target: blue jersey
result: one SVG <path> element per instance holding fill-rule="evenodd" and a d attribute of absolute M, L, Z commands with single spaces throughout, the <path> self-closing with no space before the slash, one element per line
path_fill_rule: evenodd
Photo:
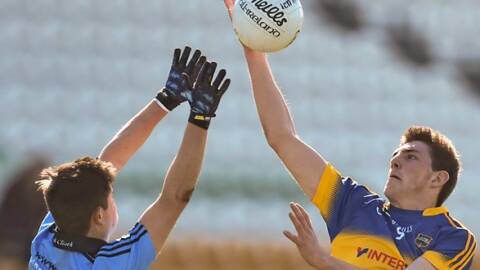
<path fill-rule="evenodd" d="M 438 269 L 470 269 L 476 247 L 476 242 L 472 233 L 452 217 L 445 207 L 429 208 L 422 211 L 405 210 L 393 207 L 385 199 L 349 178 L 343 178 L 332 165 L 328 165 L 323 174 L 315 195 L 312 201 L 319 209 L 321 214 L 325 221 L 332 244 L 332 256 L 364 269 L 378 269 L 399 270 L 404 269 L 416 259 L 422 257 Z"/>
<path fill-rule="evenodd" d="M 99 269 L 104 270 L 113 269 L 117 270 L 126 269 L 148 269 L 156 255 L 156 251 L 150 236 L 145 227 L 138 223 L 130 230 L 128 234 L 110 243 L 101 240 L 79 236 L 74 236 L 62 234 L 57 231 L 52 215 L 49 212 L 43 221 L 37 234 L 32 242 L 31 251 L 31 257 L 29 263 L 29 270 L 67 270 L 71 269 L 82 270 L 90 269 L 95 270 Z"/>

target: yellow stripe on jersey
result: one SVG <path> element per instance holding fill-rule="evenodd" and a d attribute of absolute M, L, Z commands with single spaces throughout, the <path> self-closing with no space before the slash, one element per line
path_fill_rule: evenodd
<path fill-rule="evenodd" d="M 339 186 L 340 173 L 330 164 L 327 165 L 322 175 L 318 186 L 315 195 L 312 200 L 312 203 L 318 207 L 324 219 L 328 220 L 330 216 L 332 204 L 335 198 L 336 192 Z"/>
<path fill-rule="evenodd" d="M 423 253 L 422 257 L 424 258 L 432 264 L 436 269 L 441 270 L 448 270 L 448 258 L 442 254 L 438 252 L 429 250 L 424 253 Z"/>
<path fill-rule="evenodd" d="M 461 257 L 465 255 L 473 246 L 471 245 L 472 237 L 470 234 L 468 234 L 466 244 L 465 243 L 465 248 L 460 252 L 452 259 L 448 261 L 448 265 L 449 265 L 455 262 Z M 458 263 L 455 265 L 458 265 L 459 261 Z"/>
<path fill-rule="evenodd" d="M 472 233 L 462 224 L 458 221 L 451 217 L 448 213 L 444 213 L 444 215 L 452 226 L 456 228 L 462 228 L 467 230 L 467 240 L 464 249 L 458 253 L 455 257 L 447 262 L 447 266 L 451 267 L 446 269 L 462 269 L 470 260 L 474 256 L 476 248 L 476 243 Z"/>
<path fill-rule="evenodd" d="M 471 247 L 468 252 L 459 263 L 452 266 L 452 269 L 463 269 L 465 266 L 471 259 L 474 256 L 476 248 L 476 245 L 475 240 L 473 244 Z"/>
<path fill-rule="evenodd" d="M 449 216 L 449 215 L 446 214 L 448 213 L 444 213 L 444 215 L 449 222 L 450 224 L 451 225 L 456 228 L 458 227 Z"/>

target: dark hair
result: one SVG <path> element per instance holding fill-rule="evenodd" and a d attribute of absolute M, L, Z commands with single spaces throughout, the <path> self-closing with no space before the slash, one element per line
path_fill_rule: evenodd
<path fill-rule="evenodd" d="M 460 158 L 459 155 L 450 139 L 438 131 L 429 127 L 419 126 L 412 126 L 405 131 L 400 140 L 400 145 L 414 141 L 420 141 L 426 143 L 430 149 L 430 154 L 432 161 L 432 170 L 437 171 L 443 170 L 449 173 L 449 179 L 442 187 L 438 195 L 436 207 L 441 206 L 455 188 L 461 168 Z"/>
<path fill-rule="evenodd" d="M 90 225 L 90 220 L 93 213 L 98 207 L 107 208 L 107 198 L 112 189 L 111 185 L 114 181 L 115 177 L 115 169 L 111 163 L 106 162 L 89 157 L 84 157 L 71 162 L 54 167 L 47 168 L 42 171 L 40 175 L 40 180 L 36 182 L 43 193 L 46 204 L 60 230 L 67 233 L 79 234 L 84 235 L 88 232 Z"/>

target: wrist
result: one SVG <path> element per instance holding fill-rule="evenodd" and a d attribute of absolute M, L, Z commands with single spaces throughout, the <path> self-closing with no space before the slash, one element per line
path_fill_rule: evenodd
<path fill-rule="evenodd" d="M 331 256 L 327 254 L 323 254 L 323 252 L 321 253 L 317 253 L 313 258 L 311 265 L 316 269 L 335 269 L 333 263 L 332 258 Z"/>
<path fill-rule="evenodd" d="M 146 107 L 143 114 L 144 116 L 144 121 L 152 122 L 153 124 L 157 124 L 161 119 L 167 115 L 169 111 L 165 108 L 164 109 L 163 104 L 159 104 L 159 100 L 153 99 Z"/>
<path fill-rule="evenodd" d="M 242 44 L 244 50 L 244 54 L 248 57 L 252 57 L 257 58 L 257 57 L 262 58 L 266 58 L 267 54 L 263 52 L 257 51 L 254 50 Z"/>
<path fill-rule="evenodd" d="M 158 93 L 155 98 L 156 103 L 163 109 L 169 112 L 171 111 L 181 103 L 175 96 L 170 93 L 170 92 L 171 91 L 164 87 Z"/>
<path fill-rule="evenodd" d="M 156 98 L 154 98 L 153 101 L 160 109 L 167 113 L 171 111 Z"/>
<path fill-rule="evenodd" d="M 197 126 L 206 130 L 208 130 L 210 123 L 211 119 L 215 116 L 201 114 L 191 111 L 189 117 L 188 122 L 189 122 Z"/>

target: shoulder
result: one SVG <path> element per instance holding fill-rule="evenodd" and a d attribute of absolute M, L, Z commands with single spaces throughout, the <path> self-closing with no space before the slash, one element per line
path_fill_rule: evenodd
<path fill-rule="evenodd" d="M 47 223 L 42 223 L 37 234 L 32 241 L 32 247 L 39 246 L 37 245 L 43 244 L 43 245 L 47 244 L 51 244 L 51 242 L 53 237 L 55 225 L 54 222 L 48 223 L 50 222 L 45 222 Z"/>
<path fill-rule="evenodd" d="M 442 241 L 448 241 L 452 247 L 468 247 L 472 248 L 476 245 L 476 241 L 474 236 L 472 232 L 465 226 L 461 222 L 454 218 L 447 212 L 442 216 L 446 222 L 443 223 L 439 231 L 437 240 Z"/>
<path fill-rule="evenodd" d="M 96 256 L 97 257 L 110 257 L 130 252 L 132 247 L 140 241 L 148 233 L 145 227 L 141 224 L 137 222 L 128 234 L 124 235 L 120 238 L 119 238 L 114 241 L 102 246 Z"/>
<path fill-rule="evenodd" d="M 435 265 L 442 265 L 448 269 L 469 269 L 465 267 L 470 264 L 475 253 L 476 247 L 476 240 L 472 232 L 456 219 L 454 218 L 447 212 L 439 216 L 439 221 L 437 234 L 434 242 L 431 248 L 425 252 L 424 256 Z"/>
<path fill-rule="evenodd" d="M 45 216 L 41 223 L 41 224 L 39 228 L 39 232 L 40 232 L 46 228 L 48 228 L 52 226 L 55 222 L 53 217 L 51 213 L 52 212 L 48 212 Z"/>
<path fill-rule="evenodd" d="M 360 184 L 352 178 L 348 176 L 344 176 L 330 164 L 328 164 L 324 171 L 312 201 L 316 205 L 321 209 L 324 208 L 328 208 L 334 200 L 343 199 L 355 198 L 359 199 L 365 197 L 367 200 L 373 197 L 377 198 L 381 197 L 365 185 Z"/>
<path fill-rule="evenodd" d="M 95 259 L 95 266 L 99 269 L 106 264 L 117 269 L 148 269 L 149 265 L 152 263 L 156 256 L 156 251 L 150 236 L 146 228 L 142 224 L 138 223 L 129 231 L 129 233 L 116 240 L 101 247 L 97 253 Z"/>
<path fill-rule="evenodd" d="M 440 241 L 445 241 L 452 242 L 452 246 L 456 241 L 459 244 L 470 242 L 473 244 L 475 243 L 475 239 L 473 233 L 465 226 L 458 220 L 451 216 L 449 212 L 447 212 L 439 216 L 438 224 L 439 228 L 437 236 L 437 241 L 442 242 Z"/>

